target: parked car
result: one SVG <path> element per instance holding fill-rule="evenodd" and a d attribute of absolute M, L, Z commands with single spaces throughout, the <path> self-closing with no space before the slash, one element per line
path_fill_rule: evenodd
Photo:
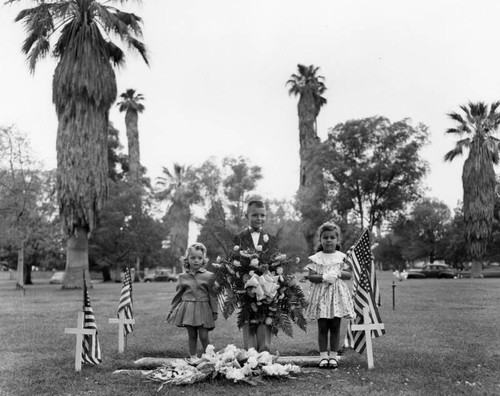
<path fill-rule="evenodd" d="M 421 270 L 411 269 L 408 272 L 408 279 L 411 278 L 454 278 L 458 277 L 458 271 L 446 264 L 429 264 L 424 266 Z"/>
<path fill-rule="evenodd" d="M 152 274 L 146 275 L 144 278 L 144 282 L 148 283 L 153 282 L 176 282 L 178 279 L 178 275 L 173 273 L 170 269 L 158 269 Z"/>
<path fill-rule="evenodd" d="M 54 272 L 49 282 L 51 284 L 62 284 L 64 279 L 65 273 L 64 271 L 58 271 Z"/>

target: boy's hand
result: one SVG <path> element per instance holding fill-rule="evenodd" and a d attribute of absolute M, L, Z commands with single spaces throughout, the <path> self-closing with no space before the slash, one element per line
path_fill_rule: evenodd
<path fill-rule="evenodd" d="M 217 320 L 218 316 L 218 313 L 217 312 L 213 312 L 213 317 L 214 321 Z"/>

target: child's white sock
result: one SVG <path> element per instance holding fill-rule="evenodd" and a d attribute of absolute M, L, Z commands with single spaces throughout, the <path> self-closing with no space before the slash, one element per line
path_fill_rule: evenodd
<path fill-rule="evenodd" d="M 328 352 L 326 351 L 324 352 L 320 352 L 320 357 L 321 359 L 326 358 L 328 358 Z"/>
<path fill-rule="evenodd" d="M 330 358 L 336 358 L 337 356 L 337 351 L 331 351 L 330 354 Z"/>
<path fill-rule="evenodd" d="M 198 356 L 196 355 L 191 355 L 190 358 L 193 359 L 198 359 Z"/>

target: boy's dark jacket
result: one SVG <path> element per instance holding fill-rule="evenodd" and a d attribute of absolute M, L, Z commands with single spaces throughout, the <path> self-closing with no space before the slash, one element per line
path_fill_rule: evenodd
<path fill-rule="evenodd" d="M 263 229 L 260 233 L 258 245 L 262 246 L 262 251 L 261 258 L 264 262 L 268 262 L 273 254 L 278 251 L 277 238 L 271 234 L 267 233 Z M 234 236 L 233 240 L 234 244 L 239 246 L 241 250 L 251 249 L 255 249 L 251 233 L 250 228 L 247 228 L 235 236 Z M 264 236 L 267 235 L 268 239 L 266 243 Z"/>

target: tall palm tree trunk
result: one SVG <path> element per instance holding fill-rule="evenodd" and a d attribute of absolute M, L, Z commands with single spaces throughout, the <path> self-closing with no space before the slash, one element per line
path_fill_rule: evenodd
<path fill-rule="evenodd" d="M 466 228 L 467 249 L 472 260 L 471 276 L 477 278 L 483 276 L 483 268 L 482 261 L 491 232 L 494 214 L 495 190 L 495 176 L 494 167 L 486 148 L 481 139 L 475 139 L 471 146 L 470 153 L 464 164 L 462 176 L 462 182 L 464 190 L 464 217 Z"/>
<path fill-rule="evenodd" d="M 174 201 L 167 214 L 167 221 L 170 229 L 171 247 L 171 260 L 178 272 L 182 272 L 183 268 L 182 258 L 185 254 L 188 244 L 189 228 L 189 224 L 191 216 L 189 206 L 184 203 L 185 202 Z"/>
<path fill-rule="evenodd" d="M 298 194 L 300 205 L 299 209 L 304 220 L 304 234 L 310 254 L 314 251 L 316 230 L 324 219 L 321 203 L 324 193 L 324 180 L 322 170 L 318 158 L 321 143 L 316 131 L 316 110 L 313 99 L 307 95 L 303 95 L 299 100 L 298 106 L 299 124 L 299 137 L 300 147 L 299 151 L 300 159 L 300 181 Z"/>
<path fill-rule="evenodd" d="M 91 288 L 90 275 L 88 265 L 88 244 L 87 231 L 83 228 L 77 228 L 72 236 L 69 237 L 67 241 L 67 248 L 65 276 L 63 283 L 63 288 L 68 289 L 79 288 L 83 288 L 83 274 L 85 270 L 85 278 L 88 284 Z"/>
<path fill-rule="evenodd" d="M 53 99 L 58 117 L 58 126 L 56 146 L 57 150 L 57 184 L 59 208 L 64 230 L 68 236 L 66 271 L 68 272 L 64 279 L 62 288 L 82 287 L 83 268 L 88 272 L 88 236 L 97 225 L 97 217 L 107 197 L 108 162 L 107 157 L 107 138 L 109 110 L 116 97 L 116 84 L 114 72 L 109 62 L 90 50 L 88 54 L 80 54 L 85 59 L 85 55 L 96 57 L 100 62 L 87 63 L 79 57 L 76 62 L 70 51 L 64 55 L 55 70 L 53 81 Z M 94 91 L 90 90 L 87 78 L 99 79 L 103 83 Z"/>
<path fill-rule="evenodd" d="M 125 116 L 126 127 L 126 131 L 128 143 L 129 162 L 130 176 L 132 181 L 139 184 L 140 182 L 140 146 L 139 142 L 138 119 L 138 112 L 132 109 L 128 109 Z"/>

